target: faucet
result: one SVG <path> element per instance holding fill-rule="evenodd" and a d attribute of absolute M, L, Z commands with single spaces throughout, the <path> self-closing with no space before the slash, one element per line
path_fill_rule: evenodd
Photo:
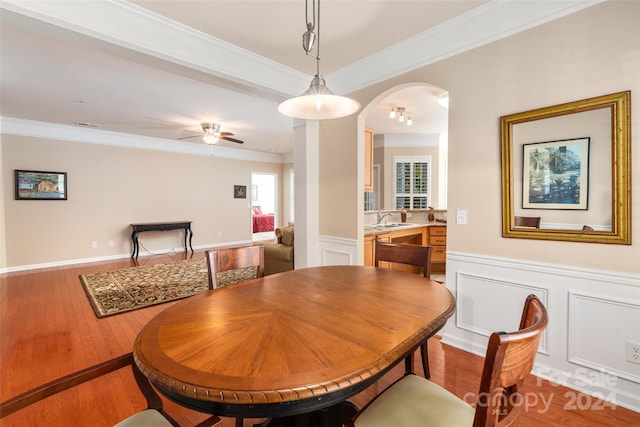
<path fill-rule="evenodd" d="M 380 209 L 377 213 L 377 220 L 376 225 L 380 225 L 383 219 L 388 216 L 392 216 L 394 214 L 390 213 L 382 214 L 381 213 Z"/>

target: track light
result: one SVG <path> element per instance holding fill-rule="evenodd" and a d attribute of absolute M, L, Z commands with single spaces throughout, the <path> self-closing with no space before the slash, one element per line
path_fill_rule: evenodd
<path fill-rule="evenodd" d="M 398 107 L 392 106 L 389 115 L 389 119 L 395 119 L 398 114 L 398 121 L 403 124 L 405 121 L 407 126 L 412 126 L 412 121 L 411 114 L 408 110 L 407 112 L 405 107 Z"/>

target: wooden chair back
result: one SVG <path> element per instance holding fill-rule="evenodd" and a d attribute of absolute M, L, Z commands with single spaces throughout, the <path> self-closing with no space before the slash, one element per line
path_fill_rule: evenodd
<path fill-rule="evenodd" d="M 431 258 L 432 246 L 427 246 L 398 243 L 389 243 L 376 241 L 375 246 L 375 266 L 380 267 L 380 261 L 384 261 L 409 265 L 411 265 L 422 268 L 424 277 L 430 278 L 431 268 Z"/>
<path fill-rule="evenodd" d="M 541 217 L 531 217 L 515 216 L 514 221 L 515 219 L 514 223 L 516 227 L 523 227 L 540 228 Z"/>
<path fill-rule="evenodd" d="M 473 427 L 508 426 L 516 422 L 520 415 L 525 398 L 523 391 L 523 382 L 532 370 L 539 345 L 540 338 L 548 323 L 548 316 L 545 307 L 535 295 L 529 295 L 526 299 L 518 332 L 509 333 L 501 332 L 495 332 L 490 337 L 480 384 Z"/>
<path fill-rule="evenodd" d="M 68 375 L 35 388 L 19 395 L 0 404 L 0 418 L 3 418 L 26 407 L 56 394 L 128 366 L 131 367 L 137 385 L 147 401 L 147 409 L 152 409 L 160 413 L 170 425 L 180 426 L 169 414 L 164 411 L 162 400 L 147 379 L 136 366 L 132 353 L 123 355 Z M 200 425 L 212 426 L 221 421 L 213 415 Z"/>
<path fill-rule="evenodd" d="M 209 275 L 209 289 L 216 289 L 216 288 L 264 276 L 264 245 L 256 245 L 254 246 L 245 246 L 219 249 L 207 251 L 205 253 Z M 233 269 L 233 274 L 226 275 L 223 279 L 219 273 L 224 272 L 231 272 Z"/>

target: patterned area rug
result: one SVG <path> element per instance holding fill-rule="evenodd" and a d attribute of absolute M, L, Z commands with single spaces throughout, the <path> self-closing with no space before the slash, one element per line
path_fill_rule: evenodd
<path fill-rule="evenodd" d="M 80 280 L 90 301 L 96 315 L 99 318 L 134 310 L 195 295 L 208 289 L 208 275 L 206 263 L 204 258 L 189 260 L 185 260 L 169 263 L 135 267 L 86 275 L 80 275 Z"/>

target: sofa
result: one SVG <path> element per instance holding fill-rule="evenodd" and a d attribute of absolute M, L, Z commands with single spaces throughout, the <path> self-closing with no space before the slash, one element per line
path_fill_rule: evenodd
<path fill-rule="evenodd" d="M 294 269 L 294 229 L 293 224 L 285 227 L 280 227 L 275 230 L 275 234 L 277 238 L 277 242 L 261 242 L 264 246 L 264 274 L 267 275 L 273 274 Z"/>

